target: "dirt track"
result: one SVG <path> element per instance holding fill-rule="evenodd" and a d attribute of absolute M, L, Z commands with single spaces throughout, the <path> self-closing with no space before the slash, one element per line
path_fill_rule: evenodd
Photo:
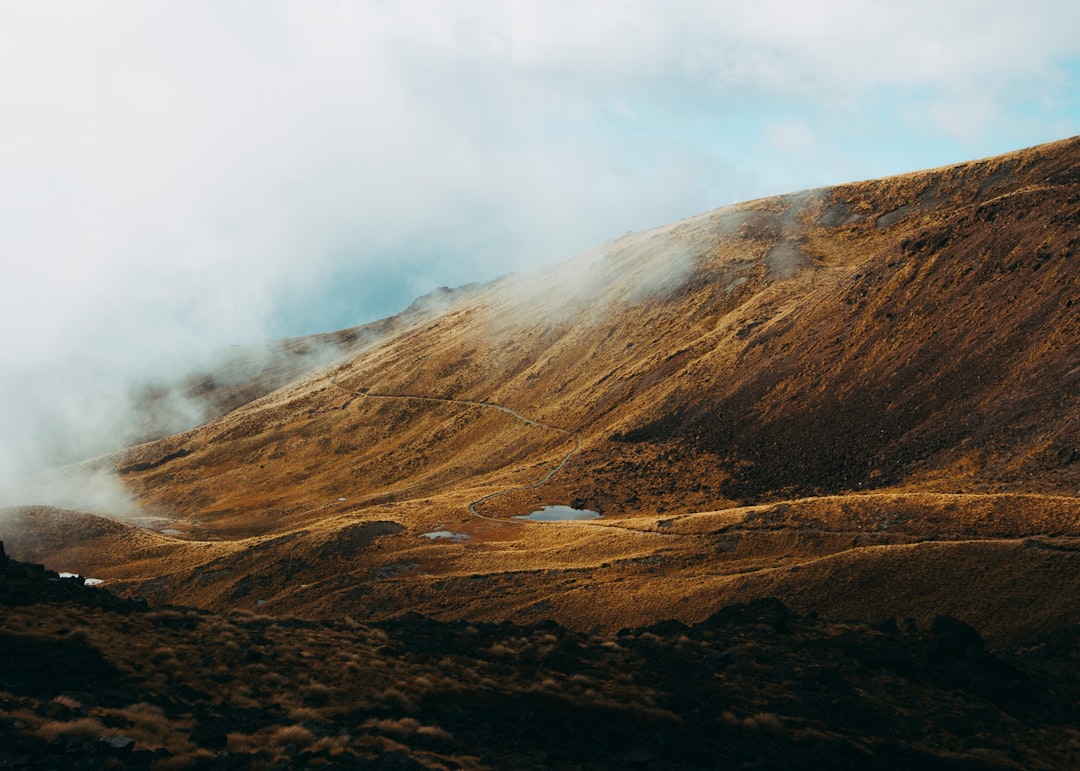
<path fill-rule="evenodd" d="M 514 492 L 536 488 L 546 483 L 565 467 L 569 462 L 582 449 L 582 441 L 579 433 L 526 417 L 512 408 L 488 402 L 419 395 L 373 393 L 366 390 L 353 390 L 338 384 L 336 372 L 330 379 L 331 385 L 348 394 L 364 398 L 391 400 L 433 402 L 459 405 L 501 411 L 528 425 L 564 434 L 573 439 L 575 443 L 573 448 L 539 479 L 529 484 L 502 489 L 485 495 L 467 504 L 467 508 L 470 514 L 476 517 L 501 523 L 524 524 L 531 520 L 518 520 L 488 516 L 479 512 L 476 507 L 495 498 Z"/>

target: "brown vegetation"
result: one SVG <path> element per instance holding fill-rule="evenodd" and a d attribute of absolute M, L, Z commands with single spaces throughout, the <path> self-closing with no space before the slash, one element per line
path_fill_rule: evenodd
<path fill-rule="evenodd" d="M 1080 139 L 957 166 L 741 204 L 626 238 L 539 274 L 513 277 L 409 311 L 335 347 L 341 357 L 299 378 L 302 340 L 267 379 L 217 395 L 234 410 L 203 426 L 136 447 L 96 464 L 117 473 L 156 527 L 152 530 L 82 513 L 28 506 L 0 517 L 0 535 L 18 557 L 98 577 L 117 592 L 162 603 L 354 624 L 358 629 L 412 610 L 442 621 L 539 623 L 551 619 L 576 633 L 604 635 L 669 619 L 699 624 L 733 603 L 776 596 L 799 614 L 816 613 L 831 620 L 909 618 L 923 630 L 944 613 L 979 627 L 992 646 L 1009 646 L 1080 620 L 1080 276 Z M 409 716 L 368 716 L 386 743 L 459 737 L 459 729 L 414 717 L 418 697 L 397 686 L 383 693 Z M 509 517 L 552 502 L 593 509 L 605 516 L 591 522 L 523 523 Z M 782 712 L 760 703 L 723 724 L 773 734 L 790 729 Z M 297 684 L 292 710 L 320 710 L 319 687 L 334 689 L 335 677 Z M 284 722 L 229 738 L 230 746 L 277 745 Z M 486 649 L 494 661 L 520 661 L 527 644 L 500 637 Z M 162 656 L 159 675 L 165 678 L 181 659 Z M 261 704 L 255 690 L 235 698 Z"/>
<path fill-rule="evenodd" d="M 94 769 L 479 768 L 818 768 L 1049 769 L 1072 767 L 1080 755 L 1080 736 L 1073 715 L 1080 688 L 1076 628 L 1032 639 L 1025 646 L 989 652 L 973 628 L 943 615 L 921 630 L 911 623 L 837 623 L 795 614 L 773 599 L 729 607 L 692 626 L 671 621 L 608 635 L 577 633 L 550 622 L 534 625 L 437 622 L 413 615 L 375 624 L 339 621 L 315 623 L 236 612 L 220 616 L 182 607 L 151 610 L 69 582 L 63 587 L 40 569 L 0 559 L 0 585 L 11 586 L 27 604 L 0 603 L 0 762 L 3 768 Z"/>

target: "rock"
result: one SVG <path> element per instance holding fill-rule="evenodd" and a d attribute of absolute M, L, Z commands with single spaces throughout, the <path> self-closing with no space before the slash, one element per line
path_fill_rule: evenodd
<path fill-rule="evenodd" d="M 98 754 L 104 757 L 121 758 L 126 758 L 134 751 L 135 741 L 129 737 L 121 736 L 103 736 L 98 739 L 97 744 Z"/>

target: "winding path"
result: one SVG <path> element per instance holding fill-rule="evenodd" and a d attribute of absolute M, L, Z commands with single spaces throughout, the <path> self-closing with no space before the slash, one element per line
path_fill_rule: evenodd
<path fill-rule="evenodd" d="M 337 382 L 337 373 L 331 373 L 330 384 L 345 393 L 364 398 L 391 400 L 432 402 L 459 405 L 494 410 L 507 414 L 527 425 L 556 432 L 567 436 L 574 440 L 574 446 L 555 466 L 550 469 L 539 479 L 529 484 L 515 486 L 490 493 L 467 504 L 467 508 L 470 514 L 476 517 L 501 523 L 522 524 L 531 520 L 510 519 L 490 516 L 480 513 L 476 507 L 494 498 L 514 492 L 538 488 L 546 483 L 566 466 L 573 457 L 581 451 L 582 445 L 580 433 L 526 417 L 513 409 L 496 403 L 443 397 L 418 395 L 377 393 L 362 389 L 356 390 L 348 388 Z"/>

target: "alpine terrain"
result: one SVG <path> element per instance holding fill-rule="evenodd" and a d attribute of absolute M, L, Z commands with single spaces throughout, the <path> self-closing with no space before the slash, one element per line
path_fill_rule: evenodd
<path fill-rule="evenodd" d="M 4 557 L 0 623 L 0 768 L 519 768 L 1063 768 L 1080 765 L 1080 418 L 1080 137 L 985 160 L 743 203 L 618 239 L 548 269 L 426 295 L 398 316 L 354 329 L 234 352 L 228 371 L 201 373 L 176 386 L 205 405 L 210 421 L 173 436 L 153 432 L 154 397 L 145 399 L 146 443 L 40 475 L 34 484 L 111 477 L 131 500 L 80 512 L 33 501 L 0 512 Z M 94 588 L 50 570 L 100 579 Z"/>

